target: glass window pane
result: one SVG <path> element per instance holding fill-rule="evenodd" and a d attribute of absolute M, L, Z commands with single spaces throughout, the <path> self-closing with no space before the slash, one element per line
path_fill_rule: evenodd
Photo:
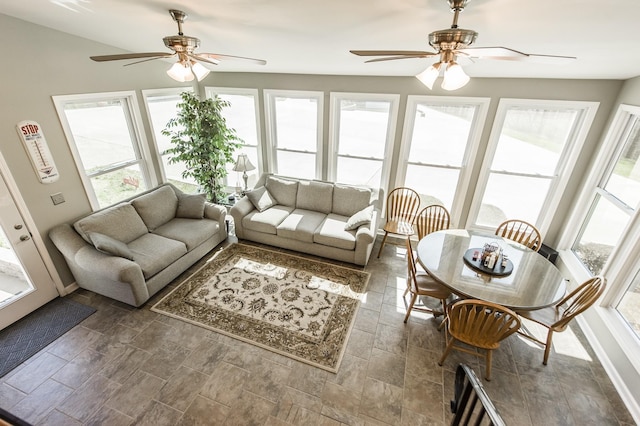
<path fill-rule="evenodd" d="M 170 155 L 163 155 L 161 159 L 167 181 L 173 184 L 188 193 L 195 193 L 198 185 L 195 180 L 191 177 L 186 178 L 181 175 L 185 169 L 184 162 L 172 163 L 169 162 Z"/>
<path fill-rule="evenodd" d="M 470 130 L 476 107 L 463 105 L 434 105 L 423 103 L 419 103 L 416 110 L 409 157 L 409 161 L 430 164 L 454 166 L 461 166 L 467 146 Z"/>
<path fill-rule="evenodd" d="M 228 101 L 230 105 L 222 110 L 222 115 L 226 120 L 229 127 L 235 129 L 237 136 L 242 139 L 243 143 L 246 145 L 258 146 L 255 101 L 254 95 L 232 94 L 217 94 L 222 99 Z"/>
<path fill-rule="evenodd" d="M 277 151 L 278 174 L 280 175 L 305 179 L 315 179 L 316 173 L 315 154 L 298 153 L 285 151 Z"/>
<path fill-rule="evenodd" d="M 95 176 L 91 178 L 91 182 L 98 200 L 100 208 L 111 205 L 142 192 L 145 190 L 142 174 L 139 166 L 134 165 L 125 168 L 117 169 L 111 172 Z"/>
<path fill-rule="evenodd" d="M 391 102 L 381 101 L 370 101 L 340 100 L 339 137 L 338 154 L 380 159 L 384 158 Z"/>
<path fill-rule="evenodd" d="M 274 99 L 275 108 L 276 140 L 277 147 L 287 149 L 312 152 L 317 152 L 318 126 L 318 100 L 311 98 L 291 98 L 276 96 Z M 278 173 L 282 175 L 282 170 L 278 169 Z M 315 172 L 315 165 L 312 170 Z"/>
<path fill-rule="evenodd" d="M 480 225 L 495 228 L 503 221 L 507 219 L 520 219 L 535 224 L 537 220 L 549 189 L 551 179 L 524 177 L 494 173 L 491 172 L 485 191 L 476 223 Z"/>
<path fill-rule="evenodd" d="M 72 133 L 86 173 L 89 175 L 101 169 L 107 168 L 111 165 L 133 160 L 137 158 L 129 128 L 129 122 L 126 115 L 124 102 L 118 99 L 101 102 L 76 102 L 66 104 L 64 111 Z"/>
<path fill-rule="evenodd" d="M 449 169 L 412 165 L 408 164 L 405 181 L 405 185 L 417 191 L 421 197 L 421 206 L 424 207 L 431 204 L 442 204 L 451 212 L 454 197 L 459 177 L 459 169 Z"/>
<path fill-rule="evenodd" d="M 571 134 L 575 121 L 579 115 L 578 111 L 569 109 L 545 109 L 512 107 L 506 111 L 505 119 L 491 168 L 491 170 L 505 171 L 550 176 L 554 175 L 562 152 Z"/>
<path fill-rule="evenodd" d="M 605 190 L 610 193 L 630 207 L 636 209 L 640 200 L 640 163 L 638 159 L 640 155 L 640 121 L 635 120 L 635 123 L 624 146 L 620 156 L 617 160 L 612 174 L 609 178 L 605 186 Z"/>
<path fill-rule="evenodd" d="M 368 186 L 375 188 L 379 188 L 381 184 L 382 161 L 374 160 L 367 160 L 344 157 L 338 157 L 337 162 L 337 182 L 348 184 Z"/>
<path fill-rule="evenodd" d="M 640 271 L 635 277 L 631 285 L 621 300 L 617 307 L 618 311 L 630 326 L 639 338 L 640 336 Z"/>
<path fill-rule="evenodd" d="M 170 148 L 171 144 L 169 137 L 162 134 L 162 130 L 166 128 L 167 123 L 173 118 L 177 117 L 177 105 L 181 100 L 180 96 L 178 94 L 174 95 L 169 95 L 147 96 L 147 106 L 149 113 L 156 143 L 159 153 L 163 154 L 166 149 Z"/>
<path fill-rule="evenodd" d="M 582 231 L 572 249 L 584 265 L 595 275 L 600 273 L 627 224 L 629 217 L 625 212 L 617 207 L 612 203 L 601 196 L 597 196 L 590 215 L 586 220 L 587 224 Z"/>

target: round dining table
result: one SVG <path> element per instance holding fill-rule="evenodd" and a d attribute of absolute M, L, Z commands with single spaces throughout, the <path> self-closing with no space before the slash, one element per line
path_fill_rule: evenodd
<path fill-rule="evenodd" d="M 556 266 L 540 254 L 520 244 L 499 236 L 477 231 L 460 229 L 449 229 L 428 234 L 418 242 L 417 251 L 418 261 L 429 275 L 450 289 L 457 296 L 467 299 L 478 299 L 498 304 L 516 310 L 534 310 L 553 305 L 563 298 L 566 292 L 566 281 Z M 511 263 L 512 271 L 508 274 L 503 276 L 499 273 L 501 268 L 497 265 L 495 273 L 488 273 L 469 260 L 469 254 L 477 250 L 481 252 L 485 244 L 497 246 Z M 467 254 L 467 260 L 462 258 Z"/>

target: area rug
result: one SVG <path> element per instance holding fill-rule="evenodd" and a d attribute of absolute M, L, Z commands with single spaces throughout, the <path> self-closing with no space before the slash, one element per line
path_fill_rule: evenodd
<path fill-rule="evenodd" d="M 363 271 L 322 262 L 244 244 L 234 244 L 220 252 L 203 267 L 152 307 L 153 311 L 192 323 L 332 372 L 337 371 L 362 297 L 366 289 L 370 274 Z"/>
<path fill-rule="evenodd" d="M 57 298 L 0 331 L 0 378 L 68 331 L 97 310 L 67 298 Z"/>

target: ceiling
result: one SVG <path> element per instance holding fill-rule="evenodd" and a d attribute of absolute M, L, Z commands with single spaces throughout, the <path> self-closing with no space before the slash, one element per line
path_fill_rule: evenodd
<path fill-rule="evenodd" d="M 425 69 L 435 59 L 410 59 L 365 64 L 363 58 L 350 54 L 349 49 L 433 50 L 427 44 L 428 32 L 449 28 L 453 17 L 446 0 L 184 0 L 174 2 L 161 0 L 15 0 L 1 2 L 0 13 L 106 44 L 93 53 L 99 55 L 127 52 L 169 52 L 161 40 L 164 36 L 177 34 L 177 26 L 168 13 L 171 8 L 183 10 L 189 15 L 183 26 L 183 34 L 200 38 L 201 46 L 197 51 L 259 58 L 268 61 L 266 66 L 227 60 L 212 69 L 222 71 L 355 75 L 411 76 Z M 635 27 L 640 16 L 640 0 L 471 0 L 459 18 L 459 26 L 480 33 L 474 46 L 483 47 L 502 46 L 533 54 L 575 56 L 579 59 L 569 64 L 553 65 L 491 60 L 459 61 L 471 77 L 625 79 L 640 76 L 640 51 Z"/>

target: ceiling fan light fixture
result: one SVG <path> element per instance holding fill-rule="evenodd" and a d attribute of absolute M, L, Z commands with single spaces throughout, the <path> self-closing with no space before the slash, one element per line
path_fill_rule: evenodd
<path fill-rule="evenodd" d="M 435 81 L 439 75 L 440 70 L 442 63 L 440 62 L 436 62 L 420 73 L 415 76 L 421 82 L 431 90 Z"/>
<path fill-rule="evenodd" d="M 198 81 L 202 81 L 210 72 L 211 71 L 199 63 L 197 62 L 192 62 L 191 67 L 191 69 L 193 73 Z"/>
<path fill-rule="evenodd" d="M 184 63 L 179 61 L 173 64 L 171 68 L 167 70 L 167 74 L 173 79 L 179 82 L 183 82 L 192 81 L 194 78 L 194 74 L 191 69 L 188 63 Z"/>
<path fill-rule="evenodd" d="M 461 66 L 454 61 L 448 62 L 448 64 L 446 69 L 444 73 L 444 78 L 441 86 L 444 90 L 451 91 L 456 90 L 466 85 L 470 81 L 470 77 L 465 73 Z"/>

